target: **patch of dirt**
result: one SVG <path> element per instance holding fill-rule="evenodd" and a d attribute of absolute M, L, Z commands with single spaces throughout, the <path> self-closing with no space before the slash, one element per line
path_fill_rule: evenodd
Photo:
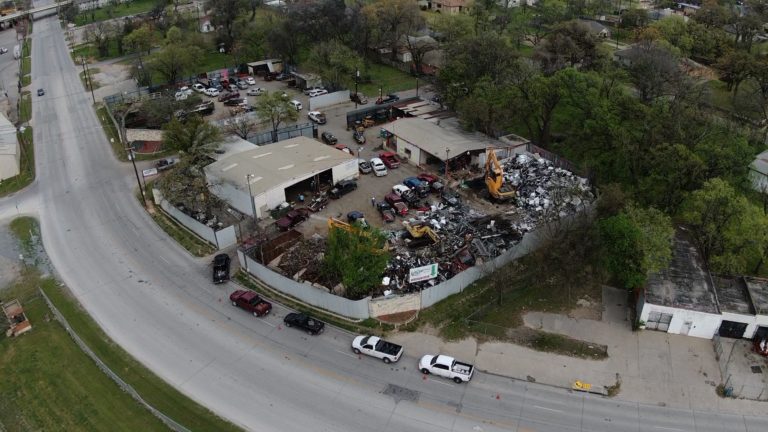
<path fill-rule="evenodd" d="M 131 80 L 130 73 L 130 66 L 121 64 L 114 63 L 112 64 L 102 64 L 98 65 L 99 72 L 93 75 L 93 79 L 102 87 L 111 85 L 122 82 L 127 80 Z"/>
<path fill-rule="evenodd" d="M 412 310 L 414 311 L 409 311 L 391 314 L 376 317 L 376 319 L 382 322 L 392 324 L 405 324 L 409 322 L 418 315 L 418 310 Z"/>
<path fill-rule="evenodd" d="M 592 299 L 588 294 L 576 301 L 577 306 L 569 311 L 567 315 L 568 317 L 576 319 L 588 319 L 598 321 L 600 321 L 602 317 L 602 302 Z"/>
<path fill-rule="evenodd" d="M 607 350 L 607 346 L 587 341 L 578 340 L 554 333 L 550 333 L 526 327 L 517 327 L 507 331 L 508 341 L 538 351 L 547 352 L 579 358 L 597 360 L 602 360 L 608 357 Z"/>

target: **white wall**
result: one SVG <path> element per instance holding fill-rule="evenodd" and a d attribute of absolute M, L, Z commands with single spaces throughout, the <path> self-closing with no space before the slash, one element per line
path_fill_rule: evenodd
<path fill-rule="evenodd" d="M 342 90 L 335 92 L 309 98 L 309 110 L 317 110 L 321 108 L 339 104 L 344 103 L 350 102 L 350 90 Z"/>
<path fill-rule="evenodd" d="M 212 192 L 221 199 L 226 201 L 234 208 L 244 214 L 252 216 L 252 206 L 249 200 L 248 192 L 241 191 L 228 182 L 223 182 L 214 176 L 210 172 L 206 172 L 210 185 L 209 187 Z M 258 214 L 258 208 L 257 211 L 257 218 Z"/>
<path fill-rule="evenodd" d="M 744 338 L 751 338 L 754 334 L 757 327 L 757 317 L 753 315 L 746 315 L 738 314 L 727 312 L 722 312 L 722 321 L 730 321 L 749 324 L 745 330 L 744 335 L 741 336 Z"/>
<path fill-rule="evenodd" d="M 351 159 L 345 163 L 336 166 L 332 168 L 332 175 L 334 184 L 342 180 L 347 179 L 355 179 L 359 177 L 358 163 L 356 159 Z"/>
<path fill-rule="evenodd" d="M 16 155 L 9 155 L 0 155 L 0 180 L 2 180 L 13 177 L 19 174 L 19 162 Z"/>
<path fill-rule="evenodd" d="M 721 315 L 656 305 L 645 302 L 638 319 L 647 323 L 650 312 L 658 312 L 666 314 L 671 314 L 673 317 L 671 321 L 667 332 L 673 334 L 681 334 L 681 330 L 685 322 L 693 322 L 688 335 L 707 339 L 711 339 L 717 332 L 723 319 Z"/>
<path fill-rule="evenodd" d="M 407 141 L 400 139 L 397 144 L 397 154 L 407 161 L 413 165 L 418 165 L 425 164 L 428 153 L 424 152 L 423 155 L 421 149 Z M 405 151 L 406 149 L 410 151 L 410 156 Z M 425 158 L 422 162 L 422 155 Z"/>

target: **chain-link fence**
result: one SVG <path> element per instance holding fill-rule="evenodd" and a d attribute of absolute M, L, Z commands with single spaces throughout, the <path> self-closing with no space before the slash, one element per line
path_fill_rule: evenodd
<path fill-rule="evenodd" d="M 124 381 L 105 364 L 88 346 L 77 334 L 71 327 L 68 322 L 53 304 L 41 288 L 39 291 L 57 320 L 59 321 L 67 332 L 86 355 L 91 358 L 102 371 L 115 382 L 116 382 L 121 389 L 126 392 L 158 418 L 172 430 L 179 432 L 189 432 L 191 431 L 164 414 L 144 400 L 136 390 L 129 384 Z"/>

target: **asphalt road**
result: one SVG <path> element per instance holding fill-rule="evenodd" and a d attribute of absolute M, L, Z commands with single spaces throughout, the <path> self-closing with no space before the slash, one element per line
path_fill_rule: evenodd
<path fill-rule="evenodd" d="M 134 199 L 131 167 L 116 162 L 69 56 L 58 21 L 48 18 L 36 22 L 33 38 L 33 88 L 46 88 L 45 97 L 34 97 L 33 108 L 38 179 L 30 189 L 0 202 L 0 218 L 22 212 L 39 215 L 44 245 L 60 277 L 112 339 L 161 377 L 215 412 L 246 429 L 264 431 L 630 431 L 768 431 L 767 419 L 646 406 L 478 373 L 469 384 L 460 385 L 438 378 L 424 377 L 415 369 L 420 347 L 405 347 L 409 354 L 396 365 L 386 365 L 375 359 L 353 356 L 349 346 L 352 336 L 333 327 L 317 338 L 280 325 L 286 310 L 278 305 L 267 319 L 258 319 L 228 304 L 227 295 L 236 287 L 211 285 L 209 263 L 194 259 L 159 230 Z"/>

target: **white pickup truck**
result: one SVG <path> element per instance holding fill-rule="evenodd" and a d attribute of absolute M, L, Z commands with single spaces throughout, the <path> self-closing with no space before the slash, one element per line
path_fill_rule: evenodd
<path fill-rule="evenodd" d="M 419 369 L 424 374 L 432 374 L 451 379 L 457 383 L 468 382 L 471 380 L 474 370 L 474 366 L 470 364 L 460 362 L 449 356 L 443 355 L 424 355 L 419 362 Z"/>
<path fill-rule="evenodd" d="M 397 362 L 403 354 L 404 350 L 402 346 L 385 341 L 375 336 L 357 336 L 352 343 L 352 349 L 355 354 L 365 354 L 380 359 L 385 363 Z"/>

